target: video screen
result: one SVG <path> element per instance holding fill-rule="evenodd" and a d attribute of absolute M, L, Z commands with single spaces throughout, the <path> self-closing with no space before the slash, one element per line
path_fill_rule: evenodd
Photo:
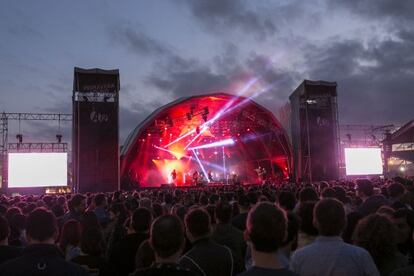
<path fill-rule="evenodd" d="M 8 153 L 8 187 L 12 188 L 35 187 L 67 186 L 67 153 Z"/>
<path fill-rule="evenodd" d="M 383 173 L 383 165 L 381 153 L 381 148 L 345 148 L 345 157 L 346 175 L 379 175 Z"/>

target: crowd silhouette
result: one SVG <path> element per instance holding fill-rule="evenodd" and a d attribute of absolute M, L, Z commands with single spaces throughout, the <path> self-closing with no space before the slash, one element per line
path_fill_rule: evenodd
<path fill-rule="evenodd" d="M 249 275 L 414 275 L 414 180 L 407 178 L 388 179 L 360 179 L 353 181 L 326 181 L 311 183 L 287 183 L 271 185 L 171 188 L 144 189 L 128 192 L 45 195 L 0 196 L 0 275 L 209 275 L 214 276 Z"/>

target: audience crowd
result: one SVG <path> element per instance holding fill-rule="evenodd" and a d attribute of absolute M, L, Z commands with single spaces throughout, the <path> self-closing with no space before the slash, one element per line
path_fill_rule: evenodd
<path fill-rule="evenodd" d="M 404 178 L 384 179 L 306 183 L 285 183 L 278 185 L 266 185 L 143 189 L 127 192 L 50 195 L 24 195 L 11 197 L 0 194 L 0 275 L 199 275 L 204 276 L 303 275 L 390 275 L 395 276 L 414 275 L 414 185 L 412 179 Z"/>

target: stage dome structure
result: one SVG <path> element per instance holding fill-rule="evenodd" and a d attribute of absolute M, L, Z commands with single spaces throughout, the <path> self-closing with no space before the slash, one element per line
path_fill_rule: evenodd
<path fill-rule="evenodd" d="M 156 110 L 135 128 L 127 138 L 121 152 L 121 182 L 143 187 L 158 187 L 164 184 L 174 184 L 178 186 L 193 185 L 196 178 L 204 182 L 228 184 L 234 182 L 251 183 L 262 183 L 264 178 L 279 180 L 286 179 L 292 170 L 292 160 L 291 147 L 287 134 L 273 114 L 267 109 L 248 98 L 222 93 L 216 93 L 182 98 L 168 104 Z"/>

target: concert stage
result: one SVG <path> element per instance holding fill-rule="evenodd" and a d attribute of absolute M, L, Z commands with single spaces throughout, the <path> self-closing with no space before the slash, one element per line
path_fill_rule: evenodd
<path fill-rule="evenodd" d="M 222 93 L 212 94 L 183 98 L 162 107 L 152 113 L 149 117 L 136 127 L 127 139 L 121 153 L 121 182 L 129 186 L 150 187 L 160 187 L 162 183 L 172 183 L 178 187 L 183 186 L 193 186 L 196 181 L 203 181 L 207 183 L 260 183 L 265 179 L 281 180 L 287 178 L 291 171 L 292 157 L 291 148 L 287 134 L 272 113 L 249 98 L 235 96 Z M 263 171 L 259 178 L 258 168 Z"/>

